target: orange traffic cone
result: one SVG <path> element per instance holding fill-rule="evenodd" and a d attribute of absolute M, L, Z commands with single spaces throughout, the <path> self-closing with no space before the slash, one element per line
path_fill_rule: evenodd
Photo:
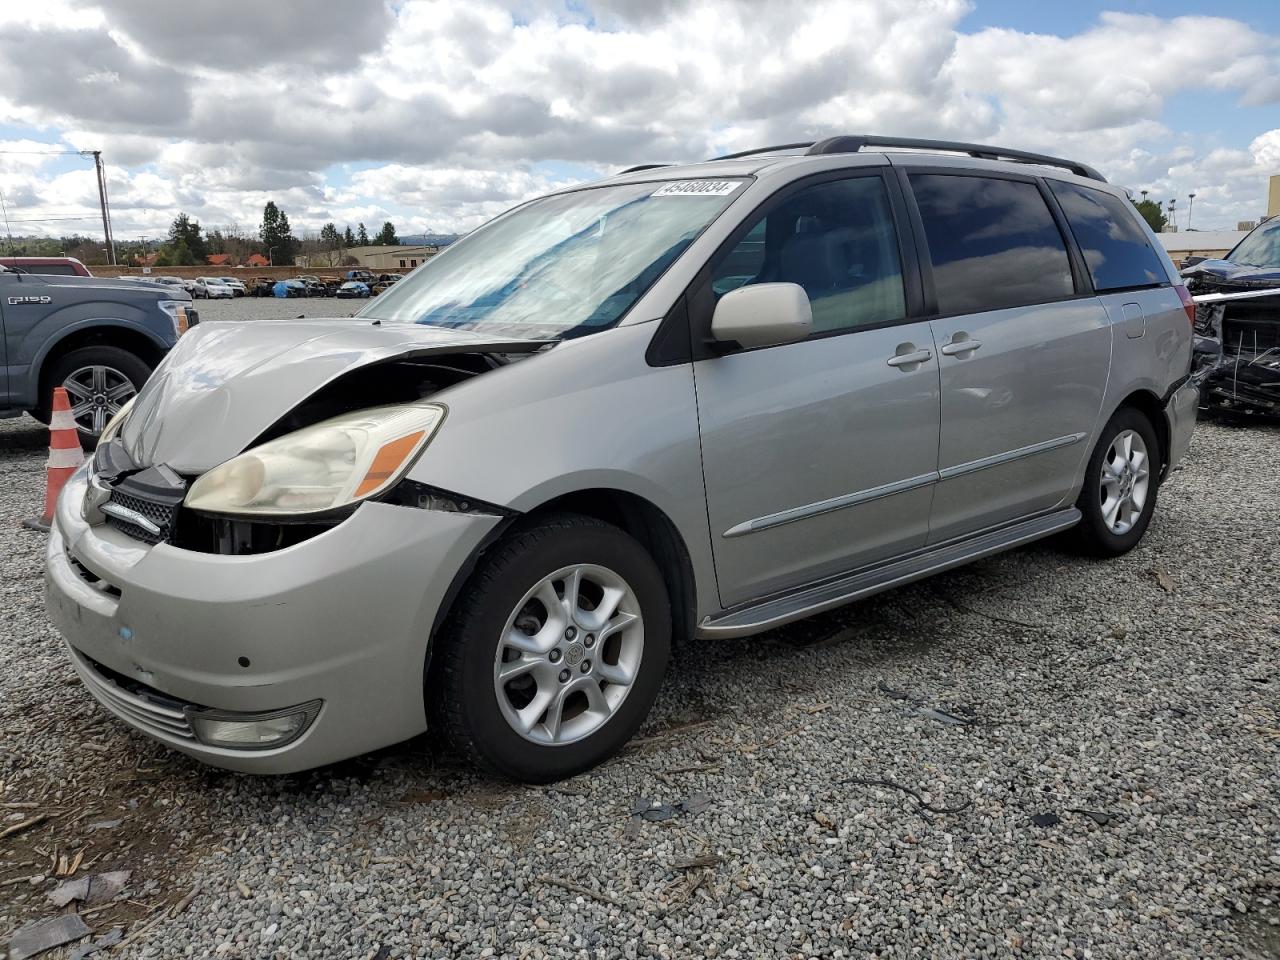
<path fill-rule="evenodd" d="M 41 517 L 24 520 L 23 525 L 29 528 L 46 532 L 50 530 L 57 499 L 67 481 L 84 460 L 84 456 L 66 390 L 60 386 L 54 389 L 50 427 L 50 449 L 46 469 L 46 491 L 44 509 Z"/>

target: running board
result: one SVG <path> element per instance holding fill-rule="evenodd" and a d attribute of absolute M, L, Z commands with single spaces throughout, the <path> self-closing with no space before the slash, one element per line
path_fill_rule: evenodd
<path fill-rule="evenodd" d="M 697 629 L 698 636 L 724 638 L 742 637 L 783 625 L 886 590 L 1049 536 L 1074 526 L 1081 518 L 1081 512 L 1074 507 L 1024 521 L 962 541 L 953 541 L 872 569 L 865 570 L 754 604 L 748 607 L 704 619 Z"/>

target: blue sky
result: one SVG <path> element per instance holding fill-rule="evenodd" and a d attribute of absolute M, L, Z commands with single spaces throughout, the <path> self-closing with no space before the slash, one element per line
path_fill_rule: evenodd
<path fill-rule="evenodd" d="M 356 19 L 342 0 L 240 0 L 152 7 L 129 0 L 45 0 L 38 4 L 0 4 L 0 186 L 10 220 L 45 220 L 29 228 L 57 235 L 67 228 L 55 215 L 83 214 L 86 233 L 94 229 L 96 195 L 91 162 L 74 157 L 34 158 L 4 151 L 42 143 L 105 151 L 117 236 L 158 236 L 179 211 L 207 225 L 253 232 L 267 199 L 285 208 L 297 230 L 392 219 L 403 232 L 465 230 L 538 192 L 642 162 L 697 160 L 720 151 L 847 132 L 888 133 L 989 142 L 1075 157 L 1099 167 L 1110 179 L 1165 199 L 1196 191 L 1197 224 L 1226 227 L 1262 213 L 1267 175 L 1280 172 L 1280 11 L 1275 0 L 1036 3 L 1005 0 L 664 0 L 367 1 Z"/>

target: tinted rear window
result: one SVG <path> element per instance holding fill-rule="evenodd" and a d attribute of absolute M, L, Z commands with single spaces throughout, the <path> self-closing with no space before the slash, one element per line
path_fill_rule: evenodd
<path fill-rule="evenodd" d="M 943 174 L 913 174 L 909 177 L 920 211 L 929 248 L 939 312 L 944 315 L 965 314 L 1062 299 L 1075 293 L 1070 264 L 1063 238 L 1037 186 L 1032 182 Z"/>
<path fill-rule="evenodd" d="M 1169 283 L 1160 259 L 1151 246 L 1146 234 L 1137 223 L 1128 203 L 1108 193 L 1067 183 L 1049 180 L 1050 187 L 1063 209 L 1072 232 L 1085 260 L 1095 288 L 1099 291 Z"/>

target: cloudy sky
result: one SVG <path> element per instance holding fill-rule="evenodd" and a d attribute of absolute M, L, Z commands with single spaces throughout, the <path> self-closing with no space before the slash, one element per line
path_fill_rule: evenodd
<path fill-rule="evenodd" d="M 1056 153 L 1093 163 L 1110 179 L 1164 200 L 1196 192 L 1195 227 L 1230 227 L 1265 210 L 1265 176 L 1280 172 L 1280 24 L 1275 0 L 1076 0 L 1071 4 L 997 0 L 516 0 L 504 4 L 485 0 L 221 0 L 217 3 L 159 3 L 148 0 L 0 0 L 0 186 L 12 233 L 100 232 L 92 163 L 54 151 L 103 150 L 117 239 L 162 235 L 176 212 L 185 211 L 206 225 L 256 229 L 265 200 L 275 199 L 299 229 L 393 219 L 401 232 L 466 230 L 530 195 L 641 162 L 692 160 L 751 146 L 856 132 L 964 139 Z"/>

